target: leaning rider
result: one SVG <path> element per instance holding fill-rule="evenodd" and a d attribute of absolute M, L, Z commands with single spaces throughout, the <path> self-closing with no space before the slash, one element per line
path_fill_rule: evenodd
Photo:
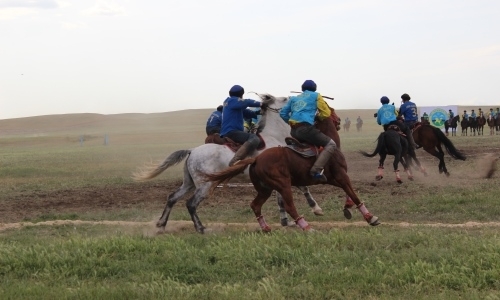
<path fill-rule="evenodd" d="M 262 107 L 264 104 L 258 101 L 250 99 L 242 99 L 244 92 L 243 86 L 235 85 L 229 91 L 229 97 L 223 102 L 223 114 L 221 132 L 221 137 L 227 137 L 237 143 L 242 144 L 242 145 L 236 152 L 234 156 L 229 162 L 229 166 L 233 165 L 238 161 L 243 159 L 250 155 L 255 151 L 261 141 L 258 136 L 252 133 L 248 133 L 244 131 L 244 118 L 255 118 L 260 112 L 254 112 L 246 108 L 251 107 Z"/>
<path fill-rule="evenodd" d="M 406 134 L 411 146 L 415 149 L 419 148 L 418 147 L 415 142 L 411 133 L 410 129 L 414 124 L 418 122 L 418 117 L 417 108 L 416 104 L 411 101 L 411 97 L 406 93 L 401 96 L 403 103 L 400 108 L 399 112 L 399 116 L 404 116 L 404 123 L 406 127 L 405 135 Z"/>
<path fill-rule="evenodd" d="M 301 142 L 305 142 L 319 147 L 323 147 L 323 151 L 318 156 L 310 171 L 310 175 L 321 182 L 327 182 L 327 179 L 323 172 L 325 166 L 333 155 L 337 145 L 331 138 L 324 134 L 314 126 L 316 112 L 318 111 L 318 117 L 321 121 L 327 118 L 332 114 L 330 108 L 321 95 L 316 92 L 317 86 L 313 80 L 307 80 L 301 85 L 302 93 L 297 96 L 293 96 L 282 109 L 280 113 L 281 118 L 291 126 L 291 136 Z"/>
<path fill-rule="evenodd" d="M 379 100 L 383 104 L 377 113 L 377 123 L 383 126 L 385 132 L 390 125 L 395 125 L 403 132 L 404 132 L 410 145 L 412 145 L 409 138 L 411 135 L 410 129 L 403 123 L 397 121 L 397 115 L 395 106 L 389 104 L 390 101 L 388 97 L 384 96 Z"/>

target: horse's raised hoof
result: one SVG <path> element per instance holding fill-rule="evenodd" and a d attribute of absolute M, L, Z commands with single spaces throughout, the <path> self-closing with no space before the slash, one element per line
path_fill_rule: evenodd
<path fill-rule="evenodd" d="M 378 181 L 381 180 L 383 177 L 384 176 L 378 175 L 374 178 Z"/>
<path fill-rule="evenodd" d="M 369 222 L 369 225 L 374 226 L 380 225 L 380 223 L 378 219 L 378 217 L 374 216 L 373 215 Z"/>
<path fill-rule="evenodd" d="M 347 219 L 351 219 L 352 217 L 352 215 L 349 209 L 348 208 L 344 208 L 343 211 L 344 217 Z"/>
<path fill-rule="evenodd" d="M 312 213 L 313 211 L 314 215 L 321 216 L 325 215 L 324 214 L 322 210 L 319 206 L 315 206 L 317 207 L 312 208 Z"/>

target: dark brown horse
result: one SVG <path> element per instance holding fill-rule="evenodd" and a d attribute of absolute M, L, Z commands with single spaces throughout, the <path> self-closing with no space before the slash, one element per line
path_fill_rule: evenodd
<path fill-rule="evenodd" d="M 419 161 L 416 157 L 415 152 L 409 145 L 407 138 L 400 133 L 398 127 L 390 127 L 396 125 L 390 125 L 387 131 L 381 133 L 377 139 L 377 145 L 375 149 L 371 154 L 364 151 L 360 151 L 361 154 L 366 157 L 373 157 L 378 154 L 380 158 L 379 160 L 378 173 L 375 180 L 381 180 L 383 177 L 384 163 L 387 155 L 393 155 L 394 157 L 393 166 L 396 180 L 400 185 L 402 182 L 398 167 L 400 162 L 402 164 L 409 180 L 413 181 L 413 175 L 410 168 L 411 159 L 413 159 L 422 172 L 427 175 L 425 169 L 421 166 Z"/>
<path fill-rule="evenodd" d="M 486 125 L 486 118 L 482 114 L 478 117 L 477 118 L 477 125 L 476 127 L 478 135 L 485 135 L 483 134 L 485 123 Z"/>
<path fill-rule="evenodd" d="M 450 175 L 445 165 L 444 158 L 444 152 L 441 145 L 444 145 L 447 151 L 452 157 L 456 159 L 465 160 L 466 158 L 463 154 L 458 151 L 453 144 L 445 135 L 440 129 L 433 126 L 424 124 L 414 129 L 413 134 L 414 139 L 417 144 L 424 148 L 425 151 L 439 159 L 439 173 L 445 173 L 446 177 Z"/>
<path fill-rule="evenodd" d="M 309 172 L 317 157 L 305 157 L 286 147 L 275 147 L 263 151 L 259 156 L 241 161 L 233 166 L 215 174 L 206 174 L 206 179 L 215 183 L 211 186 L 214 188 L 219 184 L 227 181 L 241 173 L 250 165 L 249 172 L 252 183 L 258 194 L 251 204 L 252 209 L 262 230 L 267 232 L 271 230 L 261 213 L 262 206 L 275 190 L 282 195 L 286 211 L 294 220 L 297 225 L 305 230 L 311 229 L 303 217 L 299 215 L 294 205 L 291 187 L 298 185 L 315 185 L 321 183 L 310 176 Z M 380 224 L 377 217 L 371 214 L 358 197 L 347 174 L 347 164 L 344 156 L 338 148 L 332 158 L 325 167 L 324 174 L 328 179 L 327 184 L 341 187 L 346 193 L 349 201 L 344 205 L 344 215 L 348 218 L 352 217 L 348 209 L 352 207 L 351 201 L 355 204 L 367 222 L 373 226 Z M 318 128 L 333 139 L 338 130 L 331 117 L 317 123 Z"/>
<path fill-rule="evenodd" d="M 469 122 L 467 118 L 462 118 L 461 122 L 460 123 L 462 131 L 462 135 L 461 133 L 462 137 L 463 135 L 467 136 L 468 134 L 468 132 Z"/>
<path fill-rule="evenodd" d="M 469 117 L 469 120 L 468 125 L 470 129 L 470 134 L 475 136 L 476 135 L 477 123 L 477 118 Z"/>
<path fill-rule="evenodd" d="M 445 122 L 445 132 L 447 136 L 448 134 L 448 132 L 451 127 L 451 134 L 452 136 L 456 136 L 456 129 L 460 120 L 460 118 L 458 114 L 457 116 L 454 116 L 450 121 L 450 119 Z"/>

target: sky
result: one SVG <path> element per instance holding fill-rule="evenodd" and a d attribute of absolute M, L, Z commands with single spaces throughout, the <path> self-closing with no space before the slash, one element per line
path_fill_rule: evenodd
<path fill-rule="evenodd" d="M 78 113 L 118 114 L 123 113 L 153 113 L 191 109 L 215 108 L 224 101 L 232 84 L 244 86 L 246 98 L 257 99 L 251 92 L 268 93 L 278 96 L 292 95 L 290 91 L 299 91 L 303 80 L 310 79 L 315 81 L 321 94 L 336 98 L 328 104 L 337 109 L 378 109 L 380 97 L 387 96 L 398 105 L 404 92 L 419 106 L 452 105 L 500 105 L 500 0 L 400 0 L 324 0 L 147 0 L 0 0 L 0 119 L 7 119 L 43 115 Z"/>

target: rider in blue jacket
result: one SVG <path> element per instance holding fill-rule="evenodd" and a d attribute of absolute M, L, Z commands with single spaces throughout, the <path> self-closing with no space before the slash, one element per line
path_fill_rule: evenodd
<path fill-rule="evenodd" d="M 468 121 L 469 115 L 468 115 L 466 110 L 464 110 L 464 114 L 462 115 L 462 119 L 466 120 L 467 121 Z"/>
<path fill-rule="evenodd" d="M 406 93 L 401 96 L 403 103 L 400 108 L 399 112 L 399 116 L 404 116 L 404 123 L 407 128 L 405 134 L 406 134 L 411 146 L 415 149 L 419 148 L 418 147 L 415 142 L 411 133 L 411 129 L 414 124 L 418 122 L 418 113 L 416 104 L 411 101 L 411 97 Z"/>
<path fill-rule="evenodd" d="M 228 166 L 231 166 L 238 161 L 243 159 L 254 152 L 260 143 L 260 140 L 258 136 L 252 133 L 248 133 L 244 131 L 244 119 L 252 118 L 256 118 L 260 111 L 256 112 L 246 108 L 251 107 L 262 107 L 264 104 L 258 101 L 250 99 L 243 99 L 244 91 L 243 86 L 235 85 L 229 91 L 229 97 L 223 102 L 223 112 L 221 132 L 221 137 L 227 137 L 234 141 L 234 142 L 242 144 L 230 161 Z"/>
<path fill-rule="evenodd" d="M 472 108 L 470 118 L 472 118 L 474 121 L 476 118 L 476 114 Z"/>
<path fill-rule="evenodd" d="M 281 118 L 291 126 L 291 136 L 302 142 L 312 144 L 318 147 L 322 146 L 323 150 L 318 156 L 310 171 L 310 175 L 321 182 L 327 182 L 327 178 L 323 173 L 323 169 L 333 155 L 337 145 L 330 137 L 324 134 L 313 125 L 318 111 L 317 117 L 321 120 L 328 118 L 331 114 L 330 108 L 321 95 L 316 92 L 317 86 L 315 82 L 311 80 L 306 80 L 301 87 L 303 93 L 292 97 L 282 109 L 280 113 Z"/>
<path fill-rule="evenodd" d="M 217 108 L 209 117 L 206 124 L 206 132 L 207 136 L 216 133 L 220 133 L 222 121 L 222 116 L 223 106 L 220 104 Z"/>
<path fill-rule="evenodd" d="M 388 97 L 384 96 L 379 100 L 383 104 L 377 113 L 377 123 L 383 126 L 385 132 L 390 125 L 397 125 L 400 129 L 406 136 L 410 146 L 414 149 L 418 148 L 413 139 L 411 131 L 406 124 L 397 121 L 397 114 L 396 109 L 394 105 L 389 105 L 390 101 Z"/>

